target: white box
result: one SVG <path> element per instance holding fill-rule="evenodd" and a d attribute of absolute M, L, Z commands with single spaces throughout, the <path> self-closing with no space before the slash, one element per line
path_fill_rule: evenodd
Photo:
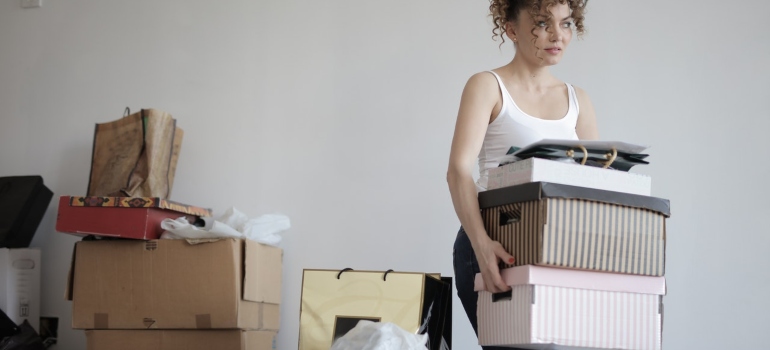
<path fill-rule="evenodd" d="M 662 298 L 666 290 L 664 277 L 643 276 L 584 271 L 527 265 L 500 270 L 502 278 L 512 289 L 509 295 L 495 294 L 483 290 L 484 283 L 479 273 L 476 277 L 475 288 L 478 292 L 478 338 L 481 346 L 508 346 L 527 349 L 661 349 L 663 313 Z"/>
<path fill-rule="evenodd" d="M 40 309 L 40 284 L 41 280 L 40 265 L 40 250 L 31 248 L 17 249 L 1 248 L 0 253 L 0 307 L 9 317 L 13 321 L 18 324 L 22 323 L 25 318 L 35 330 L 39 333 Z"/>
<path fill-rule="evenodd" d="M 533 182 L 548 182 L 581 187 L 649 196 L 651 195 L 651 177 L 646 175 L 583 165 L 537 158 L 529 158 L 489 170 L 487 190 L 490 190 Z"/>

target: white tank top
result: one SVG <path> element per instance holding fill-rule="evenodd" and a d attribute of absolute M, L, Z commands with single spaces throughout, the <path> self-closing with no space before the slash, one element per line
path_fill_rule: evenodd
<path fill-rule="evenodd" d="M 557 120 L 547 120 L 531 116 L 522 111 L 515 103 L 505 87 L 500 77 L 494 72 L 490 71 L 497 79 L 502 97 L 502 106 L 500 112 L 493 122 L 489 124 L 485 136 L 479 155 L 479 170 L 480 176 L 476 183 L 479 191 L 485 190 L 487 186 L 488 172 L 490 168 L 498 167 L 501 161 L 512 146 L 523 147 L 543 139 L 572 139 L 577 140 L 576 127 L 579 111 L 579 107 L 574 88 L 570 84 L 566 84 L 568 92 L 569 107 L 565 116 Z"/>

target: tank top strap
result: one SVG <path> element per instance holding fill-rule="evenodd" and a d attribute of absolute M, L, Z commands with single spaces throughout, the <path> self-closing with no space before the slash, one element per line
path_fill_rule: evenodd
<path fill-rule="evenodd" d="M 501 95 L 503 106 L 507 105 L 506 104 L 506 99 L 510 99 L 511 98 L 509 93 L 504 84 L 501 77 L 496 73 L 495 72 L 490 70 L 488 72 L 494 75 L 498 83 L 500 91 L 501 91 Z"/>
<path fill-rule="evenodd" d="M 497 80 L 500 87 L 504 87 L 501 77 L 496 73 L 493 71 L 490 70 L 486 72 L 488 72 L 492 74 L 496 79 Z"/>
<path fill-rule="evenodd" d="M 573 107 L 575 112 L 575 116 L 579 115 L 579 105 L 575 89 L 574 88 L 571 84 L 567 83 L 565 83 L 568 89 L 569 101 L 569 110 L 573 110 Z"/>

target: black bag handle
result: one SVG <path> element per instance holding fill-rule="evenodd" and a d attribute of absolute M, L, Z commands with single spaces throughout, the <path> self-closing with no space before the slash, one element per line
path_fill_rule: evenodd
<path fill-rule="evenodd" d="M 339 280 L 341 276 L 342 273 L 348 271 L 353 271 L 353 269 L 348 267 L 341 270 L 339 272 L 336 277 Z M 383 273 L 383 281 L 386 281 L 387 276 L 390 272 L 394 272 L 394 270 L 393 269 L 389 269 Z"/>
<path fill-rule="evenodd" d="M 506 291 L 508 292 L 494 293 L 492 295 L 492 303 L 497 302 L 503 300 L 512 300 L 512 290 Z"/>
<path fill-rule="evenodd" d="M 351 271 L 354 269 L 347 267 L 349 268 L 345 268 L 339 271 L 339 273 L 338 273 L 336 278 L 339 280 L 341 276 L 342 273 L 346 271 Z"/>

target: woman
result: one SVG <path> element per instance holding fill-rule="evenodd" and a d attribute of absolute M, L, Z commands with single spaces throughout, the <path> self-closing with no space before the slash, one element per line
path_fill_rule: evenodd
<path fill-rule="evenodd" d="M 477 192 L 486 188 L 488 169 L 495 167 L 511 146 L 521 147 L 543 139 L 598 139 L 594 109 L 588 96 L 583 90 L 560 81 L 549 72 L 549 67 L 560 62 L 568 45 L 573 37 L 573 29 L 579 35 L 584 34 L 583 16 L 586 0 L 491 0 L 490 11 L 495 27 L 492 32 L 505 42 L 504 34 L 513 42 L 515 53 L 513 60 L 506 65 L 488 72 L 477 73 L 469 79 L 463 91 L 451 149 L 447 178 L 455 210 L 462 225 L 454 244 L 454 268 L 458 295 L 474 329 L 477 334 L 476 310 L 477 294 L 473 289 L 474 274 L 480 272 L 488 291 L 500 292 L 511 290 L 501 279 L 498 266 L 500 260 L 513 264 L 515 257 L 506 252 L 499 243 L 490 239 L 483 225 L 477 199 Z M 474 183 L 472 176 L 474 162 L 478 159 L 480 178 Z"/>

